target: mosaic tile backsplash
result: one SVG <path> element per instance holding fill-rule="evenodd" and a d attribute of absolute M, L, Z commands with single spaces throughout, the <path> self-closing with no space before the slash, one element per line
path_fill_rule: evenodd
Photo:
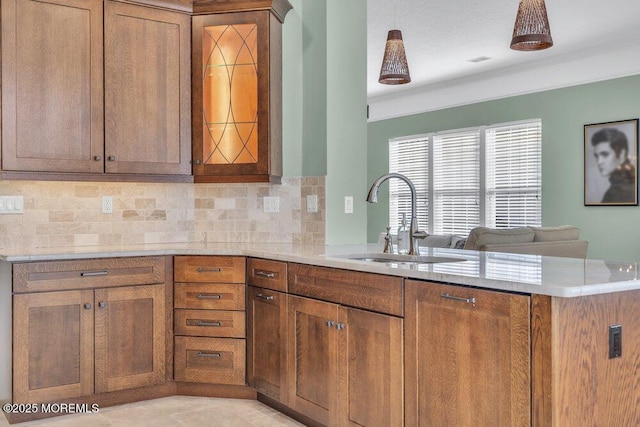
<path fill-rule="evenodd" d="M 279 185 L 271 184 L 110 183 L 15 181 L 0 181 L 0 196 L 20 195 L 24 197 L 24 214 L 0 215 L 0 249 L 21 249 L 69 246 L 85 246 L 202 241 L 205 237 L 210 242 L 259 242 L 325 244 L 325 182 L 324 177 L 285 177 Z M 280 196 L 279 213 L 263 213 L 263 196 Z M 318 194 L 318 213 L 308 213 L 306 207 L 306 195 Z M 113 213 L 104 215 L 101 211 L 103 196 L 113 196 Z"/>

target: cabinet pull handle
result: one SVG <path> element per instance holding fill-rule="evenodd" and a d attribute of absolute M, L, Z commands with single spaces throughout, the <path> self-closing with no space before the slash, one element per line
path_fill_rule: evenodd
<path fill-rule="evenodd" d="M 275 273 L 273 272 L 264 271 L 260 270 L 257 270 L 253 273 L 257 276 L 259 276 L 267 278 L 273 278 L 275 277 Z"/>
<path fill-rule="evenodd" d="M 84 305 L 84 309 L 88 309 L 87 310 L 92 308 L 92 305 L 89 303 L 85 303 Z"/>
<path fill-rule="evenodd" d="M 336 324 L 336 322 L 334 321 L 326 321 L 326 326 L 331 327 L 335 326 Z"/>
<path fill-rule="evenodd" d="M 197 297 L 197 299 L 221 299 L 221 295 L 207 294 L 198 294 Z"/>
<path fill-rule="evenodd" d="M 197 267 L 196 270 L 198 273 L 211 272 L 221 272 L 222 270 L 223 269 L 218 267 L 214 268 L 207 268 Z"/>
<path fill-rule="evenodd" d="M 97 155 L 95 156 L 94 157 L 94 161 L 101 161 L 102 159 L 102 157 L 98 155 Z"/>
<path fill-rule="evenodd" d="M 222 354 L 218 353 L 212 353 L 199 351 L 198 353 L 197 351 L 197 356 L 202 357 L 211 357 L 220 358 Z"/>
<path fill-rule="evenodd" d="M 441 294 L 441 297 L 446 299 L 467 303 L 472 304 L 476 304 L 476 299 L 475 297 L 467 298 L 453 296 L 447 293 L 443 294 Z"/>
<path fill-rule="evenodd" d="M 101 308 L 106 308 L 107 305 L 106 302 L 100 301 L 102 302 L 99 302 L 98 306 Z"/>
<path fill-rule="evenodd" d="M 108 156 L 108 160 L 110 161 L 114 161 L 116 160 L 115 156 Z"/>
<path fill-rule="evenodd" d="M 200 320 L 197 321 L 197 326 L 214 327 L 218 327 L 222 325 L 221 322 L 207 322 Z"/>
<path fill-rule="evenodd" d="M 344 323 L 337 323 L 336 326 L 336 328 L 338 331 L 343 330 L 347 327 L 346 326 Z"/>
<path fill-rule="evenodd" d="M 274 296 L 267 295 L 261 294 L 257 294 L 256 297 L 259 298 L 269 301 L 270 301 L 274 300 Z"/>
<path fill-rule="evenodd" d="M 81 272 L 80 275 L 82 277 L 87 277 L 104 276 L 108 275 L 108 271 L 104 270 L 102 271 L 97 271 L 85 272 Z"/>

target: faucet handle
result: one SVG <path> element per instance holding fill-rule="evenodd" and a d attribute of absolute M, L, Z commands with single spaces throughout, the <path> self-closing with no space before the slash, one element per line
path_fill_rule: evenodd
<path fill-rule="evenodd" d="M 425 231 L 415 231 L 412 236 L 413 238 L 418 239 L 423 239 L 429 236 L 428 235 Z"/>

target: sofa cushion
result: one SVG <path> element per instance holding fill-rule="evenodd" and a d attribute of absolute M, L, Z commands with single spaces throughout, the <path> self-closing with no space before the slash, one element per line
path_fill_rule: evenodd
<path fill-rule="evenodd" d="M 534 242 L 547 242 L 551 241 L 574 240 L 579 240 L 580 229 L 571 225 L 562 225 L 564 226 L 548 227 L 528 227 L 535 232 Z"/>
<path fill-rule="evenodd" d="M 477 227 L 472 229 L 465 244 L 464 249 L 468 249 L 479 250 L 482 246 L 490 244 L 528 243 L 534 241 L 535 233 L 530 227 L 522 227 L 506 229 L 495 229 L 484 227 Z"/>
<path fill-rule="evenodd" d="M 420 246 L 442 248 L 451 248 L 452 236 L 450 233 L 446 235 L 430 235 L 423 239 L 418 240 Z"/>

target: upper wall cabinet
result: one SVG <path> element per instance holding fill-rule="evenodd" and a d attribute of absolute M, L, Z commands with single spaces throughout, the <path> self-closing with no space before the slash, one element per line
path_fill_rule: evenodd
<path fill-rule="evenodd" d="M 194 182 L 279 182 L 282 174 L 282 19 L 291 6 L 285 1 L 284 13 L 273 9 L 194 16 L 192 22 L 192 105 Z"/>
<path fill-rule="evenodd" d="M 190 17 L 184 14 L 113 2 L 105 2 L 105 137 L 106 173 L 191 174 L 190 153 L 191 137 L 190 122 Z"/>
<path fill-rule="evenodd" d="M 9 177 L 25 172 L 46 172 L 29 175 L 38 179 L 125 179 L 139 180 L 144 176 L 162 177 L 168 175 L 190 177 L 190 15 L 104 0 L 1 0 L 2 68 L 2 171 Z"/>
<path fill-rule="evenodd" d="M 2 169 L 12 171 L 39 171 L 84 173 L 99 173 L 103 171 L 103 0 L 52 0 L 47 2 L 28 0 L 1 0 L 2 71 Z"/>

